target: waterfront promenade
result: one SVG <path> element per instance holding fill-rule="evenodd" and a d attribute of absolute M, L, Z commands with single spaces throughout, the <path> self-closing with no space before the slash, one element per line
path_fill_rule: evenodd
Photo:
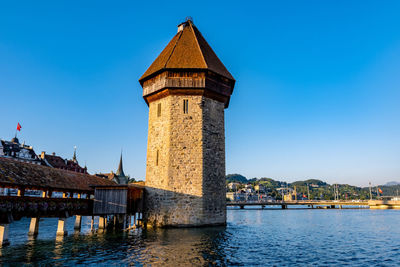
<path fill-rule="evenodd" d="M 347 208 L 359 208 L 382 209 L 400 209 L 400 201 L 388 200 L 296 200 L 294 201 L 227 201 L 227 207 L 234 206 L 239 207 L 244 210 L 245 206 L 261 206 L 261 208 L 265 208 L 267 206 L 279 206 L 283 209 L 286 209 L 290 206 L 302 206 L 310 208 L 328 208 L 333 209 L 337 208 L 341 209 L 343 206 L 347 206 Z"/>

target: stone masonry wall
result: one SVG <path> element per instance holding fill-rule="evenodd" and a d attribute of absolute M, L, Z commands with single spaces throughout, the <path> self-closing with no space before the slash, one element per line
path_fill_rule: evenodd
<path fill-rule="evenodd" d="M 146 187 L 148 192 L 146 217 L 150 225 L 159 226 L 196 226 L 214 224 L 224 224 L 226 220 L 225 191 L 225 153 L 224 130 L 224 104 L 201 96 L 186 96 L 170 95 L 149 104 L 149 131 L 147 156 Z M 183 107 L 184 99 L 188 100 L 188 113 L 184 114 Z M 162 112 L 160 117 L 157 116 L 158 103 L 161 103 Z M 156 155 L 159 150 L 159 163 L 156 167 Z"/>
<path fill-rule="evenodd" d="M 225 160 L 225 143 L 224 120 L 224 104 L 215 100 L 205 98 L 203 109 L 203 192 L 203 206 L 204 214 L 210 224 L 226 224 L 226 203 Z"/>
<path fill-rule="evenodd" d="M 168 158 L 169 154 L 167 152 L 169 148 L 170 124 L 170 114 L 169 110 L 170 102 L 170 98 L 163 98 L 156 101 L 149 103 L 149 115 L 148 138 L 147 152 L 146 175 L 146 186 L 148 186 L 146 197 L 146 205 L 151 221 L 163 221 L 162 207 L 158 203 L 163 203 L 170 200 L 169 192 L 168 167 Z M 158 116 L 158 104 L 161 104 L 161 116 Z M 157 150 L 158 152 L 158 164 L 156 163 L 157 159 Z"/>

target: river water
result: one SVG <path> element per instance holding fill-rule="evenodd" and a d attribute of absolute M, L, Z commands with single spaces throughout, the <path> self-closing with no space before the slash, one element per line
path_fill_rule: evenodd
<path fill-rule="evenodd" d="M 79 264 L 92 265 L 108 265 L 199 266 L 209 265 L 226 266 L 394 266 L 400 266 L 400 210 L 390 210 L 347 209 L 339 210 L 295 209 L 284 210 L 274 209 L 269 210 L 253 209 L 228 209 L 228 223 L 226 227 L 201 228 L 195 229 L 137 230 L 126 232 L 90 233 L 90 218 L 84 220 L 81 234 L 73 234 L 73 218 L 67 220 L 69 235 L 60 240 L 55 237 L 57 219 L 45 219 L 40 222 L 39 237 L 30 241 L 27 236 L 29 220 L 25 218 L 10 225 L 10 246 L 0 249 L 0 265 L 66 265 L 71 266 Z"/>

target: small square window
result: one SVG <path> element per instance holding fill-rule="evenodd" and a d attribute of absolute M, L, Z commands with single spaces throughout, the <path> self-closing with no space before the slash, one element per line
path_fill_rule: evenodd
<path fill-rule="evenodd" d="M 161 103 L 158 103 L 157 108 L 157 117 L 160 117 L 161 115 Z"/>
<path fill-rule="evenodd" d="M 156 166 L 158 166 L 159 162 L 159 150 L 157 150 L 156 153 Z"/>

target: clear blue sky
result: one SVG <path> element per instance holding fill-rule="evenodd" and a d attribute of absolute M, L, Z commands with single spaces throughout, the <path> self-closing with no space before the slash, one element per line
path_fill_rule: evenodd
<path fill-rule="evenodd" d="M 0 138 L 9 140 L 13 137 L 17 121 L 23 126 L 19 137 L 37 151 L 55 152 L 64 157 L 72 157 L 74 144 L 78 147 L 78 159 L 82 165 L 86 162 L 90 172 L 108 172 L 117 168 L 121 147 L 124 155 L 125 172 L 136 178 L 145 178 L 148 109 L 142 98 L 138 79 L 175 34 L 177 25 L 188 16 L 193 16 L 194 22 L 237 81 L 230 105 L 226 112 L 226 151 L 227 173 L 240 173 L 248 177 L 268 177 L 289 181 L 312 178 L 335 182 L 365 185 L 370 181 L 377 184 L 393 180 L 400 181 L 400 1 L 336 1 L 176 1 L 17 1 L 5 1 L 0 4 Z"/>

